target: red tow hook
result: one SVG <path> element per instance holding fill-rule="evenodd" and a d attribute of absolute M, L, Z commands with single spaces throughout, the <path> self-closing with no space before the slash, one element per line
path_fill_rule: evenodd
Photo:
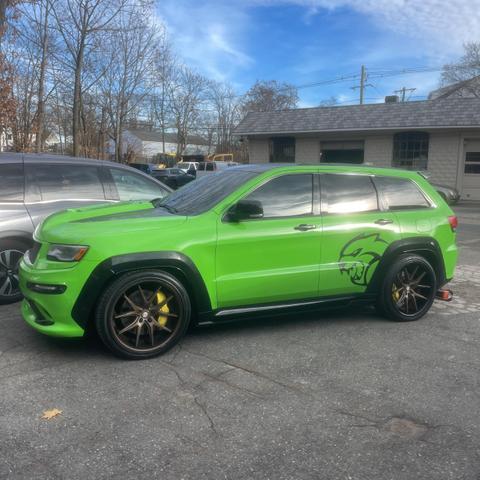
<path fill-rule="evenodd" d="M 453 293 L 451 290 L 447 289 L 439 289 L 436 293 L 436 298 L 440 300 L 450 302 L 453 298 Z"/>

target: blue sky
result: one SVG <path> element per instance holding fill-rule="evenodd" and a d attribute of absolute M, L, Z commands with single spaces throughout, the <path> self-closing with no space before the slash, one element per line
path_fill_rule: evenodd
<path fill-rule="evenodd" d="M 440 73 L 436 71 L 407 74 L 389 77 L 378 77 L 383 72 L 408 68 L 437 68 L 460 57 L 464 41 L 480 41 L 480 0 L 234 0 L 160 0 L 157 9 L 160 19 L 166 24 L 173 46 L 185 63 L 210 78 L 229 81 L 239 93 L 243 93 L 257 80 L 277 80 L 299 85 L 359 74 L 361 65 L 365 64 L 370 76 L 366 93 L 367 102 L 375 102 L 403 86 L 417 88 L 411 99 L 422 99 L 431 90 L 438 86 Z M 341 104 L 354 103 L 358 97 L 358 90 L 351 90 L 359 79 L 351 79 L 340 83 L 299 89 L 301 106 L 314 106 L 334 95 Z"/>

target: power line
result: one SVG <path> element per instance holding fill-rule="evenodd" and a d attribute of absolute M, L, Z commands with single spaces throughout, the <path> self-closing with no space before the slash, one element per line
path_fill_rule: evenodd
<path fill-rule="evenodd" d="M 405 86 L 398 90 L 395 90 L 394 93 L 401 93 L 401 101 L 404 102 L 406 101 L 406 92 L 412 92 L 416 91 L 416 88 L 406 88 Z M 408 96 L 407 101 L 411 96 L 410 94 L 409 97 Z"/>

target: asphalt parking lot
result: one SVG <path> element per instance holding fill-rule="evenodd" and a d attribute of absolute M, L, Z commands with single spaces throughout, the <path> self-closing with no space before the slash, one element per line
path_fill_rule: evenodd
<path fill-rule="evenodd" d="M 108 354 L 96 340 L 64 341 L 43 337 L 24 325 L 17 305 L 0 307 L 0 478 L 43 479 L 87 479 L 92 478 L 163 479 L 480 479 L 480 205 L 459 206 L 460 224 L 458 240 L 462 252 L 453 288 L 456 298 L 449 304 L 436 302 L 428 316 L 417 322 L 401 324 L 380 319 L 369 309 L 322 313 L 314 316 L 296 316 L 194 330 L 174 350 L 160 358 L 141 362 L 120 361 Z M 49 421 L 40 418 L 45 410 L 57 408 L 63 412 Z"/>

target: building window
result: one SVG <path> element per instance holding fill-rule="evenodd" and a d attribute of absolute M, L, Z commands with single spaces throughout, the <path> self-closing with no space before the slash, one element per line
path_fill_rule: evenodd
<path fill-rule="evenodd" d="M 358 141 L 322 141 L 320 145 L 321 151 L 321 163 L 343 163 L 362 164 L 364 161 L 364 140 Z"/>
<path fill-rule="evenodd" d="M 392 166 L 412 170 L 426 170 L 428 165 L 429 134 L 422 132 L 403 132 L 394 135 L 394 142 Z"/>
<path fill-rule="evenodd" d="M 465 168 L 464 173 L 467 174 L 480 174 L 480 152 L 468 152 L 466 153 L 465 162 Z"/>
<path fill-rule="evenodd" d="M 269 156 L 270 162 L 275 163 L 295 163 L 295 137 L 275 137 L 270 139 L 269 148 Z"/>

